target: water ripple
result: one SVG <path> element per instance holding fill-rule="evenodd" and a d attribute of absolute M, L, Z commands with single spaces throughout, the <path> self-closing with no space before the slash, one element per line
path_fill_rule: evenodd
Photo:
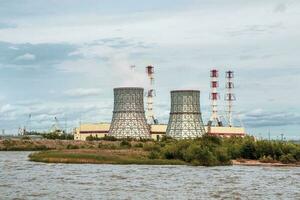
<path fill-rule="evenodd" d="M 169 166 L 123 165 L 95 165 L 49 164 L 29 162 L 27 157 L 30 152 L 0 152 L 0 199 L 92 199 L 180 199 L 293 199 L 300 199 L 300 168 L 245 167 L 241 166 L 213 167 Z"/>

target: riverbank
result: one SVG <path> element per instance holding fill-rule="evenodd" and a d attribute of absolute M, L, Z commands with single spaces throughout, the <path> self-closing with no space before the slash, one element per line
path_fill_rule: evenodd
<path fill-rule="evenodd" d="M 163 138 L 162 141 L 137 141 L 128 139 L 120 140 L 113 138 L 108 138 L 114 141 L 106 141 L 107 138 L 96 141 L 51 140 L 8 140 L 0 141 L 0 150 L 11 151 L 43 151 L 30 156 L 32 161 L 47 162 L 80 163 L 117 164 L 180 164 L 199 166 L 220 166 L 236 164 L 237 165 L 260 166 L 298 166 L 300 161 L 300 145 L 288 142 L 278 141 L 265 141 L 267 140 L 257 141 L 253 137 L 237 138 L 220 138 L 209 136 L 205 136 L 192 140 L 176 140 L 168 138 Z"/>
<path fill-rule="evenodd" d="M 59 150 L 43 151 L 30 154 L 29 157 L 30 161 L 49 163 L 84 164 L 118 164 L 125 165 L 129 164 L 144 165 L 191 165 L 191 163 L 179 160 L 161 159 L 152 159 L 149 153 L 140 149 L 120 149 L 116 150 L 108 149 L 74 149 L 72 150 Z M 289 164 L 285 164 L 280 162 L 262 162 L 258 160 L 236 159 L 238 160 L 231 160 L 231 165 L 248 166 L 253 166 L 276 167 L 300 167 L 300 163 Z"/>
<path fill-rule="evenodd" d="M 3 139 L 5 140 L 0 140 L 0 151 L 34 151 L 53 150 L 72 149 L 76 149 L 83 148 L 81 149 L 90 148 L 98 148 L 99 142 L 93 141 L 85 141 L 63 140 L 57 140 L 41 139 L 37 140 L 19 139 Z M 103 141 L 103 143 L 113 143 L 108 141 L 107 142 Z"/>
<path fill-rule="evenodd" d="M 234 165 L 245 166 L 255 166 L 272 167 L 300 167 L 300 163 L 294 163 L 286 164 L 279 162 L 262 162 L 258 160 L 249 160 L 243 159 L 240 159 L 236 160 L 232 160 L 232 164 Z"/>
<path fill-rule="evenodd" d="M 141 165 L 139 164 L 148 165 L 186 165 L 187 163 L 183 161 L 178 160 L 158 159 L 152 159 L 149 157 L 149 153 L 142 150 L 134 149 L 120 149 L 116 150 L 108 149 L 75 149 L 71 150 L 60 150 L 44 151 L 30 154 L 29 159 L 36 162 L 55 163 L 62 163 L 85 164 L 136 164 Z"/>

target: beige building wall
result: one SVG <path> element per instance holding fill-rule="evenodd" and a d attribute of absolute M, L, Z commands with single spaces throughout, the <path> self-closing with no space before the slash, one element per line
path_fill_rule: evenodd
<path fill-rule="evenodd" d="M 206 132 L 211 135 L 219 136 L 224 137 L 244 137 L 246 134 L 245 129 L 242 127 L 210 127 L 210 130 L 207 126 L 206 128 Z"/>
<path fill-rule="evenodd" d="M 85 124 L 82 124 L 77 128 L 74 131 L 74 140 L 80 140 L 85 141 L 88 136 L 92 135 L 94 137 L 98 136 L 97 137 L 99 138 L 104 137 L 108 134 L 110 126 L 110 123 L 89 123 Z M 244 137 L 246 134 L 245 129 L 242 127 L 211 127 L 209 131 L 207 126 L 206 125 L 205 129 L 208 134 L 223 137 L 230 137 L 234 136 L 239 137 Z M 150 125 L 150 128 L 151 138 L 155 140 L 160 140 L 166 133 L 167 125 L 165 124 L 160 124 L 158 125 Z"/>
<path fill-rule="evenodd" d="M 86 124 L 82 124 L 77 128 L 75 129 L 74 134 L 74 140 L 80 140 L 85 141 L 88 136 L 99 137 L 99 138 L 104 137 L 108 134 L 110 126 L 110 123 L 88 123 Z"/>

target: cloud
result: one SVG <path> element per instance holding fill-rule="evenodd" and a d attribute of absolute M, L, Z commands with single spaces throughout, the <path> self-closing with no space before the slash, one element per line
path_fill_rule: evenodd
<path fill-rule="evenodd" d="M 138 86 L 147 87 L 148 82 L 144 68 L 147 66 L 138 66 L 137 70 L 133 71 L 130 66 L 135 65 L 139 62 L 138 59 L 142 59 L 142 57 L 136 57 L 135 54 L 139 54 L 141 56 L 146 53 L 150 48 L 150 44 L 149 46 L 145 43 L 133 40 L 127 40 L 120 38 L 105 38 L 89 43 L 85 44 L 77 48 L 76 51 L 70 53 L 69 55 L 74 56 L 79 56 L 81 59 L 74 61 L 68 61 L 61 63 L 56 66 L 59 70 L 70 73 L 76 73 L 85 74 L 91 77 L 97 77 L 101 76 L 103 81 L 109 81 L 114 87 L 121 86 Z"/>
<path fill-rule="evenodd" d="M 36 59 L 36 56 L 32 54 L 28 53 L 25 54 L 17 57 L 16 60 L 20 61 L 24 60 L 25 61 L 32 61 Z"/>
<path fill-rule="evenodd" d="M 15 28 L 18 27 L 14 24 L 0 22 L 0 29 L 8 29 Z"/>
<path fill-rule="evenodd" d="M 101 89 L 95 88 L 75 88 L 77 89 L 72 89 L 64 92 L 67 96 L 74 97 L 83 97 L 92 96 L 96 96 L 100 95 L 103 91 Z"/>
<path fill-rule="evenodd" d="M 40 44 L 22 43 L 20 44 L 16 43 L 0 42 L 0 65 L 18 65 L 22 66 L 27 65 L 52 65 L 61 62 L 65 60 L 75 59 L 80 56 L 75 57 L 69 54 L 76 50 L 77 46 L 75 45 L 64 43 L 44 43 Z"/>
<path fill-rule="evenodd" d="M 78 126 L 79 121 L 87 122 L 92 121 L 92 122 L 103 121 L 110 121 L 112 114 L 112 103 L 103 102 L 99 103 L 100 102 L 68 102 L 64 103 L 60 102 L 49 102 L 51 101 L 43 102 L 42 101 L 38 103 L 31 103 L 30 105 L 24 104 L 5 104 L 0 107 L 0 129 L 6 129 L 9 134 L 12 131 L 17 131 L 18 128 L 25 126 L 31 130 L 44 131 L 49 130 L 51 126 L 55 123 L 55 116 L 59 121 L 63 129 L 66 122 L 70 132 L 74 126 Z M 29 120 L 29 113 L 32 116 Z"/>
<path fill-rule="evenodd" d="M 282 13 L 286 12 L 287 8 L 286 4 L 285 4 L 281 3 L 283 4 L 279 4 L 274 7 L 274 12 L 277 13 Z"/>
<path fill-rule="evenodd" d="M 287 126 L 296 125 L 300 124 L 300 115 L 296 113 L 288 112 L 272 112 L 265 110 L 261 109 L 257 109 L 247 113 L 241 114 L 241 118 L 246 125 L 252 128 L 267 127 L 274 127 Z"/>

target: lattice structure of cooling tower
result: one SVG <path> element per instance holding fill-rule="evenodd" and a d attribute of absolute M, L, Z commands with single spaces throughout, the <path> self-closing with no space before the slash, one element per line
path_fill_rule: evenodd
<path fill-rule="evenodd" d="M 144 138 L 142 139 L 150 138 L 150 129 L 147 123 L 145 115 L 143 95 L 144 93 L 144 88 L 128 87 L 124 87 L 122 88 L 114 88 L 114 107 L 112 120 L 109 132 L 111 135 L 117 138 L 134 138 L 139 139 Z"/>
<path fill-rule="evenodd" d="M 201 137 L 205 132 L 205 130 L 201 114 L 200 107 L 200 91 L 196 90 L 176 90 L 171 92 L 171 109 L 166 135 L 176 139 L 184 139 Z"/>

